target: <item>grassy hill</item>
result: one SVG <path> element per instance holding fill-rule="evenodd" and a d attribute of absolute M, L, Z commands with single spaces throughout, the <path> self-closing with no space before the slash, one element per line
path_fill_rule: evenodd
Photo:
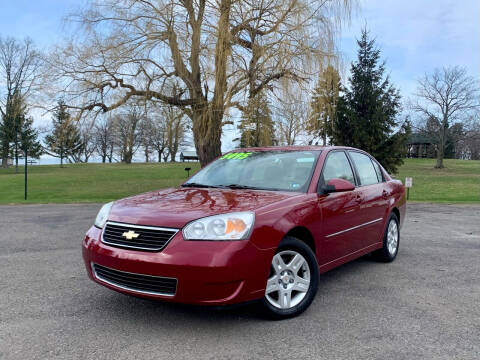
<path fill-rule="evenodd" d="M 20 174 L 15 174 L 15 168 L 0 169 L 0 204 L 16 203 L 61 203 L 104 202 L 147 191 L 179 185 L 186 177 L 185 166 L 191 167 L 195 171 L 199 169 L 199 163 L 150 163 L 148 164 L 78 164 L 66 165 L 63 169 L 56 165 L 34 166 L 29 167 L 29 196 L 27 202 L 23 201 L 24 187 L 23 167 L 20 168 Z M 433 169 L 434 159 L 407 159 L 396 176 L 403 181 L 407 175 L 413 177 L 413 187 L 410 192 L 410 200 L 416 201 L 439 202 L 456 202 L 463 203 L 480 202 L 480 161 L 446 160 L 445 164 L 446 168 L 441 170 Z"/>

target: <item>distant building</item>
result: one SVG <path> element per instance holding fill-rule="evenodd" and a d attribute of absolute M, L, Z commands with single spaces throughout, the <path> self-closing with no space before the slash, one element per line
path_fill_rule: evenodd
<path fill-rule="evenodd" d="M 412 133 L 409 138 L 407 142 L 407 158 L 435 158 L 436 154 L 435 153 L 435 146 L 433 141 L 426 135 L 418 133 Z"/>
<path fill-rule="evenodd" d="M 199 161 L 199 159 L 197 153 L 193 151 L 185 151 L 180 153 L 180 160 L 181 162 L 192 161 Z"/>

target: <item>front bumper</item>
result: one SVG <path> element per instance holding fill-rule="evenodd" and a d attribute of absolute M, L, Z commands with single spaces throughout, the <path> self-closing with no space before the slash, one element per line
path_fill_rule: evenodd
<path fill-rule="evenodd" d="M 250 241 L 185 241 L 180 230 L 161 252 L 148 252 L 116 248 L 105 244 L 101 242 L 101 230 L 93 226 L 87 233 L 83 242 L 83 256 L 89 277 L 96 282 L 111 289 L 124 293 L 143 297 L 183 303 L 213 305 L 223 305 L 239 303 L 258 299 L 264 296 L 265 286 L 275 249 L 260 250 Z M 92 263 L 121 271 L 139 274 L 178 279 L 175 295 L 169 296 L 154 294 L 147 294 L 113 285 L 97 278 L 92 270 Z"/>

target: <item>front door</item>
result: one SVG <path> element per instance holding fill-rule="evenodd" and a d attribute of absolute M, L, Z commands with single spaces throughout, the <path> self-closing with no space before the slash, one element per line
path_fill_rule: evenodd
<path fill-rule="evenodd" d="M 361 192 L 356 189 L 352 191 L 333 193 L 326 195 L 319 193 L 318 204 L 318 209 L 321 216 L 320 235 L 321 242 L 319 254 L 320 266 L 330 263 L 360 249 L 362 238 L 361 233 L 356 228 L 361 209 L 361 205 L 363 200 Z M 330 180 L 336 178 L 347 180 L 355 184 L 354 174 L 348 158 L 344 151 L 331 151 L 327 157 L 322 172 L 319 183 L 320 188 Z"/>

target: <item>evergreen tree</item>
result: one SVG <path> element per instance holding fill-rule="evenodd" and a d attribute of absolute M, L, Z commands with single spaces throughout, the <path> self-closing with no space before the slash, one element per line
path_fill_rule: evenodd
<path fill-rule="evenodd" d="M 357 61 L 351 64 L 351 75 L 348 80 L 349 88 L 344 90 L 344 94 L 339 99 L 337 107 L 333 136 L 333 142 L 337 145 L 342 145 L 360 148 L 370 153 L 390 172 L 396 172 L 398 166 L 402 164 L 410 129 L 408 121 L 404 123 L 396 133 L 394 131 L 399 125 L 396 118 L 400 109 L 400 95 L 398 90 L 391 84 L 388 76 L 384 76 L 385 68 L 385 63 L 380 61 L 380 51 L 375 45 L 375 41 L 368 38 L 368 30 L 364 29 L 357 43 L 359 48 Z"/>
<path fill-rule="evenodd" d="M 6 107 L 6 112 L 3 117 L 3 121 L 0 126 L 0 136 L 5 143 L 9 148 L 8 155 L 15 160 L 16 173 L 18 172 L 19 158 L 24 152 L 26 147 L 29 154 L 29 156 L 37 158 L 42 154 L 42 145 L 37 141 L 38 134 L 33 128 L 33 119 L 27 117 L 27 109 L 23 98 L 19 93 L 15 93 L 10 99 Z"/>
<path fill-rule="evenodd" d="M 45 137 L 45 141 L 47 149 L 47 153 L 53 156 L 60 158 L 61 163 L 61 167 L 63 167 L 63 160 L 68 159 L 77 158 L 83 150 L 83 143 L 79 129 L 72 120 L 65 104 L 61 99 L 58 103 L 57 109 L 54 114 L 53 123 L 53 132 Z"/>
<path fill-rule="evenodd" d="M 20 144 L 20 134 L 22 130 L 23 123 L 26 118 L 26 106 L 20 94 L 19 93 L 15 93 L 11 100 L 11 101 L 7 115 L 11 118 L 10 123 L 11 128 L 10 129 L 12 147 L 11 148 L 11 157 L 15 159 L 15 165 L 16 171 L 18 174 L 19 152 L 21 151 Z"/>
<path fill-rule="evenodd" d="M 276 143 L 274 131 L 274 124 L 272 118 L 268 100 L 263 92 L 261 92 L 254 97 L 249 99 L 247 106 L 241 117 L 239 128 L 241 132 L 240 143 L 240 147 L 248 147 L 271 146 Z"/>
<path fill-rule="evenodd" d="M 307 131 L 311 134 L 322 139 L 323 141 L 323 146 L 327 146 L 327 138 L 332 138 L 333 134 L 333 127 L 337 104 L 339 95 L 340 81 L 338 70 L 331 65 L 328 65 L 320 74 L 319 80 L 312 96 L 311 107 L 311 115 L 308 120 Z"/>
<path fill-rule="evenodd" d="M 24 118 L 22 125 L 20 129 L 19 138 L 19 148 L 23 151 L 25 156 L 25 149 L 27 152 L 28 157 L 36 158 L 37 159 L 41 156 L 43 152 L 43 148 L 38 138 L 38 133 L 33 127 L 33 118 Z"/>
<path fill-rule="evenodd" d="M 0 125 L 0 153 L 2 160 L 2 166 L 6 167 L 8 164 L 6 160 L 12 156 L 12 150 L 11 146 L 14 141 L 16 133 L 18 118 L 17 111 L 18 113 L 18 95 L 15 95 L 8 98 L 6 103 L 5 110 L 2 114 Z"/>

